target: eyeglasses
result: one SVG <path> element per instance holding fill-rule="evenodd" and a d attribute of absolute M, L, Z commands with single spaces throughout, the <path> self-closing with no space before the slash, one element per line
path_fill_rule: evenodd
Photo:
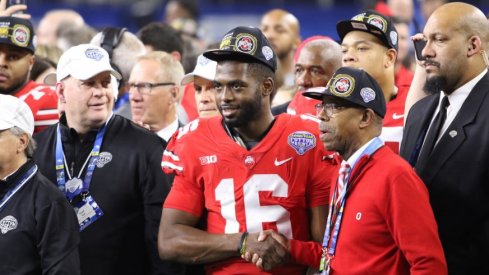
<path fill-rule="evenodd" d="M 175 83 L 171 82 L 165 82 L 163 83 L 137 83 L 139 84 L 133 83 L 128 83 L 130 90 L 132 89 L 136 89 L 138 92 L 139 93 L 143 95 L 147 95 L 151 94 L 151 91 L 154 87 L 163 86 L 175 85 Z"/>
<path fill-rule="evenodd" d="M 319 115 L 323 110 L 328 117 L 333 117 L 336 112 L 335 111 L 335 110 L 339 110 L 338 111 L 349 107 L 344 106 L 340 106 L 333 103 L 329 103 L 325 104 L 321 103 L 319 103 L 315 105 L 315 107 L 317 115 Z"/>

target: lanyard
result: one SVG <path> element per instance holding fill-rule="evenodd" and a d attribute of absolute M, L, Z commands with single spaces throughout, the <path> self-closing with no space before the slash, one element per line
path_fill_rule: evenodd
<path fill-rule="evenodd" d="M 353 165 L 351 170 L 345 177 L 345 186 L 341 194 L 337 194 L 341 198 L 338 204 L 340 209 L 336 209 L 335 204 L 337 193 L 338 185 L 336 184 L 332 198 L 329 205 L 329 208 L 326 228 L 323 241 L 323 251 L 320 266 L 320 271 L 323 271 L 323 274 L 329 274 L 330 270 L 330 262 L 334 257 L 340 228 L 346 200 L 346 194 L 350 186 L 350 176 L 360 159 L 364 156 L 370 156 L 383 146 L 383 143 L 381 139 L 377 137 L 365 149 L 357 159 Z M 332 217 L 334 213 L 336 217 Z"/>
<path fill-rule="evenodd" d="M 106 124 L 104 124 L 97 133 L 94 145 L 88 157 L 80 171 L 78 177 L 80 177 L 83 170 L 88 162 L 87 170 L 83 182 L 81 192 L 83 194 L 87 194 L 89 189 L 90 184 L 97 161 L 99 156 L 100 150 L 102 144 L 106 129 Z M 62 145 L 60 125 L 58 124 L 57 130 L 56 151 L 56 167 L 57 183 L 60 190 L 64 193 L 70 201 L 79 194 L 70 194 L 66 189 L 65 166 L 68 166 L 64 153 Z M 68 171 L 66 170 L 70 179 L 74 175 L 70 175 Z"/>
<path fill-rule="evenodd" d="M 18 179 L 13 188 L 10 189 L 3 197 L 0 201 L 0 212 L 2 211 L 5 205 L 12 197 L 14 195 L 34 176 L 37 171 L 37 165 L 33 165 L 31 168 Z"/>

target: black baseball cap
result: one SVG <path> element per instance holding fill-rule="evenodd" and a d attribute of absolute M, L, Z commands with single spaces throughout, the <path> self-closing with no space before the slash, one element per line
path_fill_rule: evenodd
<path fill-rule="evenodd" d="M 309 89 L 303 93 L 304 96 L 316 99 L 321 100 L 325 97 L 333 97 L 341 99 L 362 107 L 371 109 L 376 113 L 383 118 L 386 112 L 386 104 L 383 92 L 381 88 L 373 77 L 371 77 L 365 70 L 349 67 L 342 67 L 336 71 L 325 87 L 317 87 Z"/>
<path fill-rule="evenodd" d="M 219 49 L 210 50 L 202 54 L 207 58 L 218 62 L 225 60 L 234 60 L 246 62 L 258 62 L 263 64 L 270 68 L 275 72 L 277 67 L 276 56 L 268 40 L 261 31 L 261 30 L 255 27 L 249 27 L 241 26 L 233 29 L 225 34 L 221 41 Z"/>
<path fill-rule="evenodd" d="M 398 48 L 398 35 L 397 31 L 392 22 L 390 17 L 381 14 L 372 10 L 368 10 L 355 16 L 350 20 L 346 20 L 338 22 L 336 26 L 338 35 L 342 41 L 347 34 L 352 31 L 363 31 L 371 34 L 379 38 L 386 47 L 395 49 L 397 52 Z"/>
<path fill-rule="evenodd" d="M 30 20 L 16 17 L 8 16 L 0 17 L 0 44 L 4 44 L 11 45 L 17 47 L 26 49 L 32 53 L 36 51 L 33 43 L 33 39 L 34 33 L 32 24 Z"/>

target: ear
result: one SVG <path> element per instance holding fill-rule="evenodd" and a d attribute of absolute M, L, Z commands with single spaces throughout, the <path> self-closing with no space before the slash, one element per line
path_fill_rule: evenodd
<path fill-rule="evenodd" d="M 29 59 L 29 72 L 31 71 L 33 66 L 35 62 L 35 56 L 36 55 L 32 54 Z"/>
<path fill-rule="evenodd" d="M 269 77 L 266 77 L 262 82 L 262 95 L 266 97 L 266 96 L 270 96 L 273 92 L 275 87 L 275 84 L 273 78 Z"/>
<path fill-rule="evenodd" d="M 176 51 L 174 51 L 170 53 L 173 58 L 177 61 L 181 61 L 182 57 L 180 53 Z"/>
<path fill-rule="evenodd" d="M 363 112 L 359 125 L 360 129 L 363 129 L 373 124 L 375 114 L 372 109 L 366 108 L 368 109 L 364 109 Z"/>
<path fill-rule="evenodd" d="M 61 103 L 66 103 L 64 93 L 65 92 L 64 85 L 62 82 L 58 82 L 57 84 L 56 82 L 56 93 Z"/>
<path fill-rule="evenodd" d="M 175 102 L 179 103 L 180 101 L 180 86 L 176 86 L 176 85 L 172 87 L 170 91 L 171 97 L 172 95 L 173 102 Z"/>
<path fill-rule="evenodd" d="M 393 67 L 396 61 L 397 57 L 397 51 L 394 49 L 391 48 L 386 51 L 386 53 L 384 63 L 384 67 L 386 68 Z"/>
<path fill-rule="evenodd" d="M 29 142 L 29 138 L 28 134 L 24 133 L 25 134 L 20 135 L 19 140 L 19 142 L 17 146 L 17 153 L 19 153 L 24 152 L 27 147 Z"/>
<path fill-rule="evenodd" d="M 483 51 L 482 47 L 482 43 L 480 37 L 474 35 L 469 38 L 468 42 L 467 57 L 471 57 L 480 53 Z"/>

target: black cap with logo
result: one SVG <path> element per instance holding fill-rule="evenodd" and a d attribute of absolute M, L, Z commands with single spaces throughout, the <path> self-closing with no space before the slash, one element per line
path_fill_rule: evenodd
<path fill-rule="evenodd" d="M 5 44 L 14 46 L 26 49 L 33 53 L 35 52 L 35 48 L 33 44 L 33 39 L 34 33 L 32 24 L 29 20 L 16 17 L 6 16 L 4 17 L 0 17 L 0 44 Z"/>
<path fill-rule="evenodd" d="M 391 20 L 391 18 L 371 10 L 365 12 L 355 16 L 350 20 L 346 20 L 338 22 L 336 26 L 338 35 L 339 35 L 341 41 L 350 31 L 360 31 L 367 32 L 379 38 L 382 42 L 387 48 L 392 48 L 398 51 L 398 34 Z"/>
<path fill-rule="evenodd" d="M 338 69 L 325 87 L 317 87 L 309 89 L 303 93 L 304 96 L 321 100 L 325 97 L 333 97 L 341 99 L 362 107 L 371 109 L 376 113 L 383 118 L 386 112 L 386 104 L 382 89 L 381 89 L 376 80 L 363 70 L 350 67 L 342 67 Z"/>
<path fill-rule="evenodd" d="M 234 60 L 246 62 L 259 62 L 267 66 L 275 72 L 277 66 L 276 57 L 269 41 L 259 29 L 255 27 L 248 27 L 240 26 L 231 30 L 222 38 L 219 49 L 206 51 L 203 55 L 208 58 L 217 62 L 225 60 Z"/>

